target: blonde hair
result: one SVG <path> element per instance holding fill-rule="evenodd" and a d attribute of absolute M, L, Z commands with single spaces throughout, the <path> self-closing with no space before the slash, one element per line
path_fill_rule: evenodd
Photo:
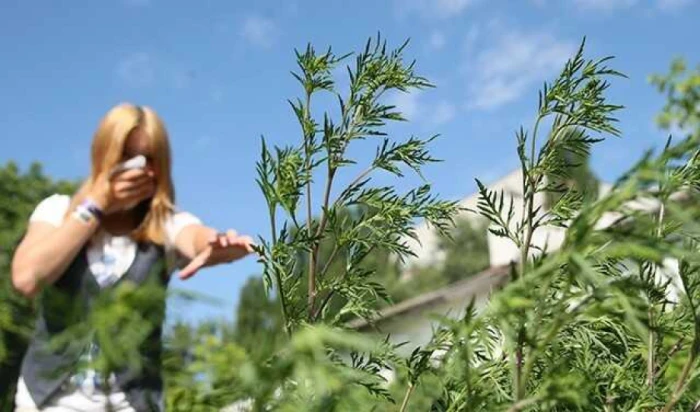
<path fill-rule="evenodd" d="M 108 172 L 121 161 L 125 145 L 130 135 L 137 129 L 146 135 L 152 156 L 153 166 L 156 178 L 156 190 L 144 219 L 131 235 L 136 241 L 150 241 L 160 245 L 164 244 L 164 223 L 168 216 L 173 213 L 175 199 L 174 188 L 171 175 L 171 151 L 167 132 L 161 119 L 151 108 L 135 106 L 131 104 L 123 103 L 112 108 L 102 119 L 94 135 L 91 150 L 91 174 L 78 191 L 73 197 L 68 215 L 84 200 L 97 178 Z"/>

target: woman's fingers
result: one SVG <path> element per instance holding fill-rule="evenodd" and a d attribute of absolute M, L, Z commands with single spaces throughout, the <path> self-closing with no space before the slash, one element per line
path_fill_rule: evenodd
<path fill-rule="evenodd" d="M 113 176 L 113 181 L 123 181 L 134 182 L 152 177 L 150 173 L 143 169 L 131 169 L 120 172 Z"/>
<path fill-rule="evenodd" d="M 204 251 L 191 260 L 190 263 L 180 270 L 179 276 L 182 280 L 186 280 L 195 274 L 206 264 L 208 259 L 211 254 L 211 251 Z"/>
<path fill-rule="evenodd" d="M 252 253 L 253 251 L 253 242 L 254 244 L 252 237 L 248 236 L 237 236 L 236 238 L 231 244 L 236 246 L 245 248 L 245 249 L 248 253 Z"/>
<path fill-rule="evenodd" d="M 155 189 L 155 183 L 152 181 L 147 181 L 137 184 L 127 184 L 116 187 L 116 197 L 119 199 L 127 199 L 131 200 L 138 199 L 142 199 L 148 197 L 154 193 Z"/>
<path fill-rule="evenodd" d="M 156 186 L 152 179 L 141 183 L 136 184 L 125 182 L 120 182 L 114 185 L 112 193 L 114 201 L 113 209 L 116 211 L 123 210 L 131 205 L 138 203 L 154 195 Z"/>
<path fill-rule="evenodd" d="M 233 229 L 226 232 L 212 233 L 207 240 L 208 240 L 209 247 L 192 259 L 188 265 L 181 269 L 179 275 L 182 280 L 187 279 L 191 277 L 204 267 L 233 261 L 241 258 L 250 253 L 254 253 L 253 246 L 253 238 L 249 236 L 239 236 Z"/>
<path fill-rule="evenodd" d="M 235 245 L 237 241 L 238 237 L 237 233 L 233 230 L 229 230 L 224 233 L 219 232 L 212 235 L 209 240 L 209 245 L 213 247 L 219 248 L 224 248 Z"/>
<path fill-rule="evenodd" d="M 221 240 L 221 236 L 222 236 L 220 232 L 216 232 L 218 233 L 213 233 L 210 237 L 208 241 L 210 247 L 217 248 L 222 246 Z"/>
<path fill-rule="evenodd" d="M 146 194 L 153 191 L 155 187 L 155 182 L 152 173 L 142 170 L 128 170 L 119 174 L 113 181 L 113 188 L 114 192 L 117 197 L 131 197 Z"/>
<path fill-rule="evenodd" d="M 138 183 L 123 183 L 115 185 L 114 192 L 117 197 L 124 197 L 131 196 L 137 193 L 142 192 L 147 192 L 155 188 L 155 183 L 149 180 Z"/>
<path fill-rule="evenodd" d="M 238 236 L 237 232 L 233 230 L 228 230 L 225 235 L 228 245 L 235 245 L 239 237 Z"/>

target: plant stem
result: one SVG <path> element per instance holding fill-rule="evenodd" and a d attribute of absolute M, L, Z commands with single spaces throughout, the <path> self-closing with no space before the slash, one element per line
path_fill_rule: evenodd
<path fill-rule="evenodd" d="M 456 399 L 452 402 L 450 406 L 447 410 L 446 412 L 451 412 L 458 411 L 460 410 L 459 405 L 461 405 L 460 402 L 462 402 L 462 398 L 464 398 L 467 392 L 463 390 L 459 394 Z"/>
<path fill-rule="evenodd" d="M 331 174 L 330 163 L 329 165 L 329 175 L 324 196 L 324 209 L 319 227 L 318 235 L 320 235 L 325 228 L 327 220 L 325 213 L 325 209 L 328 207 L 330 195 L 332 180 L 335 174 L 335 168 Z M 375 169 L 372 165 L 356 177 L 334 202 L 333 206 L 344 199 L 348 192 Z M 335 292 L 331 291 L 323 300 L 320 305 L 312 313 L 310 319 L 311 321 L 315 322 L 334 293 Z M 336 256 L 339 250 L 338 244 L 336 243 L 333 250 L 330 255 L 319 275 L 324 277 Z"/>
<path fill-rule="evenodd" d="M 415 388 L 415 387 L 414 383 L 409 383 L 409 385 L 406 392 L 401 405 L 399 412 L 405 412 L 408 405 L 409 400 Z"/>
<path fill-rule="evenodd" d="M 538 182 L 534 181 L 531 176 L 527 176 L 524 181 L 525 183 L 523 188 L 525 197 L 524 202 L 525 215 L 523 217 L 526 225 L 524 237 L 521 245 L 520 268 L 518 278 L 523 277 L 526 270 L 530 246 L 534 230 L 533 221 L 534 199 L 535 187 Z M 514 364 L 514 399 L 521 400 L 525 395 L 525 382 L 522 381 L 522 369 L 524 358 L 523 348 L 524 344 L 525 325 L 520 325 L 516 345 Z M 528 173 L 523 167 L 523 174 Z"/>
<path fill-rule="evenodd" d="M 694 326 L 694 335 L 690 350 L 689 357 L 679 377 L 675 388 L 671 398 L 662 411 L 663 412 L 670 412 L 675 406 L 680 399 L 685 389 L 686 381 L 691 370 L 695 364 L 700 346 L 700 320 L 696 306 L 696 304 L 693 299 L 693 294 L 689 285 L 687 275 L 682 269 L 679 273 L 683 288 L 687 298 L 689 307 L 693 314 Z M 698 404 L 696 404 L 694 410 L 698 410 Z M 680 341 L 677 345 L 681 343 Z"/>
<path fill-rule="evenodd" d="M 346 188 L 338 197 L 333 204 L 335 205 L 339 202 L 345 200 L 345 198 L 351 190 L 374 170 L 375 168 L 374 166 L 370 166 L 357 176 Z"/>
<path fill-rule="evenodd" d="M 647 386 L 653 389 L 655 378 L 655 334 L 653 330 L 654 325 L 653 324 L 654 316 L 653 307 L 653 303 L 650 303 L 650 307 L 648 311 L 649 323 L 648 343 L 647 354 Z"/>
<path fill-rule="evenodd" d="M 310 322 L 316 322 L 325 307 L 332 296 L 334 291 L 330 291 L 317 307 L 311 317 Z M 323 268 L 319 274 L 320 277 L 325 277 L 327 272 L 335 258 L 339 250 L 339 247 L 336 240 L 334 247 Z"/>
<path fill-rule="evenodd" d="M 514 403 L 508 411 L 511 412 L 516 412 L 520 411 L 529 406 L 538 402 L 540 400 L 536 397 L 526 399 L 518 401 L 519 402 Z"/>
<path fill-rule="evenodd" d="M 325 297 L 320 304 L 316 309 L 315 313 L 313 314 L 312 321 L 316 321 L 330 300 L 335 294 L 335 290 L 331 290 Z M 330 263 L 330 258 L 329 260 L 321 273 L 325 274 L 326 271 Z M 341 280 L 347 275 L 347 271 L 344 271 L 339 279 Z M 375 249 L 375 245 L 368 250 L 367 256 L 373 250 Z M 337 253 L 338 249 L 335 249 L 331 256 L 333 257 Z M 362 262 L 361 259 L 358 264 Z"/>
<path fill-rule="evenodd" d="M 310 112 L 311 92 L 307 89 L 305 98 L 304 115 L 304 123 L 302 127 L 304 136 L 305 164 L 307 182 L 306 183 L 306 198 L 307 220 L 307 235 L 311 238 L 313 224 L 312 213 L 311 174 L 311 160 L 312 155 L 311 140 L 315 131 L 307 131 L 306 129 L 309 122 Z M 312 249 L 309 257 L 308 278 L 308 304 L 309 316 L 313 313 L 313 309 L 316 293 L 316 283 L 315 276 L 316 256 L 315 249 Z"/>
<path fill-rule="evenodd" d="M 606 401 L 604 407 L 605 412 L 613 412 L 614 410 L 615 397 L 609 395 L 606 397 Z"/>
<path fill-rule="evenodd" d="M 694 350 L 691 350 L 690 357 L 684 366 L 673 393 L 670 400 L 665 406 L 662 412 L 670 412 L 675 406 L 680 399 L 685 389 L 686 381 L 691 370 L 695 363 L 696 358 L 696 354 Z"/>
<path fill-rule="evenodd" d="M 593 294 L 590 294 L 582 300 L 567 313 L 565 313 L 556 318 L 551 328 L 541 341 L 538 347 L 533 347 L 525 363 L 522 371 L 521 382 L 527 382 L 527 380 L 534 367 L 542 348 L 547 346 L 557 335 L 563 324 L 571 318 L 593 298 Z M 522 390 L 524 393 L 524 386 Z"/>
<path fill-rule="evenodd" d="M 280 304 L 282 313 L 282 319 L 285 331 L 288 336 L 291 336 L 291 331 L 289 327 L 288 320 L 288 313 L 286 303 L 286 297 L 285 292 L 283 289 L 283 285 L 279 270 L 273 268 L 275 275 L 275 280 L 277 283 L 280 300 Z M 271 225 L 272 237 L 272 246 L 276 245 L 278 241 L 276 225 L 276 220 L 274 207 L 270 206 L 269 209 L 269 213 Z"/>
<path fill-rule="evenodd" d="M 667 355 L 667 359 L 664 364 L 657 368 L 655 375 L 655 379 L 658 379 L 664 372 L 672 358 L 677 352 L 683 348 L 684 341 L 682 337 L 676 344 L 672 347 Z"/>
<path fill-rule="evenodd" d="M 329 149 L 327 156 L 327 180 L 324 192 L 323 202 L 319 224 L 316 234 L 317 239 L 321 236 L 325 230 L 327 223 L 327 213 L 330 202 L 330 195 L 337 168 L 332 164 L 333 160 L 332 154 Z M 314 281 L 314 295 L 309 294 L 309 321 L 315 321 L 322 312 L 333 294 L 333 290 L 329 293 L 318 308 L 314 308 L 316 295 L 315 285 L 316 271 L 316 263 L 321 242 L 317 241 L 312 248 L 312 256 L 313 266 L 309 268 L 309 283 L 311 284 L 312 277 Z M 374 170 L 374 166 L 370 166 L 366 170 L 356 177 L 353 181 L 341 194 L 333 203 L 333 207 L 346 196 L 349 191 L 370 173 Z M 322 270 L 321 275 L 324 276 L 329 267 L 331 262 L 334 258 L 338 248 L 336 243 L 334 250 Z M 352 130 L 353 124 L 346 125 L 347 130 Z M 353 122 L 357 116 L 353 116 Z"/>
<path fill-rule="evenodd" d="M 537 119 L 534 125 L 533 130 L 531 145 L 530 162 L 530 169 L 534 168 L 535 160 L 536 144 L 537 136 L 539 125 L 544 116 L 541 113 L 537 118 Z"/>
<path fill-rule="evenodd" d="M 655 351 L 656 341 L 656 334 L 654 330 L 654 302 L 650 300 L 650 306 L 648 311 L 649 323 L 650 326 L 648 339 L 647 372 L 647 385 L 653 389 L 655 383 L 656 367 L 656 355 Z M 658 239 L 661 239 L 663 235 L 663 223 L 665 212 L 665 199 L 662 198 L 658 214 L 657 231 L 656 235 Z M 658 267 L 654 263 L 654 268 L 650 277 L 649 281 L 654 283 Z"/>
<path fill-rule="evenodd" d="M 327 259 L 325 264 L 321 271 L 320 273 L 319 271 L 319 276 L 324 277 L 329 269 L 337 254 L 340 249 L 337 242 L 336 242 L 333 249 L 331 253 Z"/>
<path fill-rule="evenodd" d="M 533 128 L 533 133 L 531 137 L 530 158 L 530 168 L 526 167 L 524 161 L 522 166 L 523 180 L 523 195 L 524 199 L 523 212 L 523 218 L 525 222 L 525 231 L 520 249 L 520 260 L 519 264 L 520 268 L 518 278 L 523 277 L 527 268 L 528 258 L 534 230 L 534 198 L 540 178 L 532 175 L 536 162 L 535 157 L 537 136 L 539 125 L 544 116 L 540 114 L 537 119 Z M 525 396 L 525 388 L 526 384 L 523 380 L 524 347 L 525 331 L 525 325 L 521 324 L 519 327 L 515 351 L 513 388 L 514 392 L 514 399 L 520 402 Z"/>
<path fill-rule="evenodd" d="M 326 187 L 325 187 L 320 220 L 319 225 L 317 229 L 316 235 L 317 237 L 321 235 L 325 229 L 327 222 L 327 212 L 330 200 L 330 193 L 332 188 L 332 184 L 335 176 L 335 170 L 330 164 L 331 161 L 329 157 L 329 161 Z M 317 242 L 315 248 L 317 254 L 321 242 Z"/>
<path fill-rule="evenodd" d="M 322 210 L 321 211 L 321 216 L 316 233 L 316 239 L 314 242 L 311 253 L 312 257 L 312 264 L 309 270 L 309 320 L 313 322 L 316 313 L 321 313 L 315 310 L 316 288 L 316 267 L 321 243 L 319 239 L 325 230 L 328 218 L 327 210 L 329 205 L 330 194 L 335 174 L 335 170 L 331 164 L 331 155 L 329 152 L 328 167 L 328 172 L 326 186 L 324 193 Z M 311 286 L 313 281 L 313 287 Z"/>

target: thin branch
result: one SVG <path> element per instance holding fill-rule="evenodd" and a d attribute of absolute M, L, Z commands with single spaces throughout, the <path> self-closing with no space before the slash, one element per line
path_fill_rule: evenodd
<path fill-rule="evenodd" d="M 415 388 L 415 386 L 413 383 L 409 383 L 409 385 L 403 399 L 399 412 L 405 412 L 408 405 L 409 400 Z"/>
<path fill-rule="evenodd" d="M 659 379 L 671 360 L 674 355 L 683 348 L 684 338 L 682 337 L 673 346 L 668 353 L 666 362 L 657 369 L 655 375 L 655 379 Z"/>
<path fill-rule="evenodd" d="M 325 264 L 323 268 L 319 273 L 319 277 L 322 278 L 326 275 L 331 265 L 340 249 L 339 244 L 335 242 L 334 247 Z"/>
<path fill-rule="evenodd" d="M 320 238 L 325 230 L 328 218 L 328 208 L 331 189 L 335 174 L 335 170 L 331 164 L 332 160 L 329 152 L 328 161 L 328 172 L 327 179 L 321 212 L 321 218 L 316 233 L 317 238 L 314 242 L 311 254 L 312 256 L 312 265 L 309 269 L 309 320 L 313 320 L 315 313 L 316 285 L 316 267 L 321 243 Z M 313 281 L 313 289 L 310 287 Z"/>
<path fill-rule="evenodd" d="M 316 309 L 311 319 L 314 322 L 318 320 L 318 318 L 331 299 L 335 295 L 335 290 L 331 290 L 323 299 L 320 305 Z M 375 246 L 370 247 L 365 255 L 365 257 L 371 254 L 371 252 L 376 248 L 376 244 Z M 339 280 L 343 280 L 347 276 L 348 272 L 346 269 L 341 275 Z M 363 258 L 357 262 L 358 265 L 365 259 Z M 324 268 L 324 274 L 327 268 Z"/>
<path fill-rule="evenodd" d="M 310 112 L 311 92 L 307 87 L 304 110 L 304 117 L 302 126 L 304 137 L 305 159 L 305 169 L 307 181 L 306 186 L 307 228 L 307 235 L 311 238 L 313 222 L 312 215 L 311 173 L 311 164 L 312 150 L 310 138 L 306 129 L 308 123 L 310 118 Z M 313 313 L 313 307 L 315 302 L 316 290 L 315 274 L 316 258 L 315 250 L 311 250 L 308 271 L 308 298 L 309 314 Z"/>
<path fill-rule="evenodd" d="M 357 176 L 343 191 L 333 203 L 334 208 L 339 202 L 343 201 L 354 188 L 357 184 L 364 180 L 370 173 L 376 169 L 374 166 L 370 166 Z"/>
<path fill-rule="evenodd" d="M 695 363 L 696 357 L 695 351 L 691 350 L 691 356 L 685 364 L 672 395 L 669 401 L 663 409 L 662 412 L 669 412 L 673 410 L 673 409 L 680 399 L 684 392 L 686 387 L 686 382 L 690 372 L 693 367 Z"/>
<path fill-rule="evenodd" d="M 648 312 L 650 329 L 649 327 L 647 363 L 647 384 L 650 389 L 654 387 L 656 372 L 656 353 L 655 349 L 656 343 L 656 333 L 654 330 L 654 302 L 650 301 L 650 306 Z M 665 212 L 665 199 L 662 198 L 658 215 L 657 230 L 656 237 L 660 240 L 663 234 L 663 224 Z M 658 265 L 654 264 L 650 281 L 653 282 L 658 271 Z"/>
<path fill-rule="evenodd" d="M 534 397 L 532 398 L 524 399 L 517 402 L 511 406 L 508 411 L 511 412 L 517 412 L 522 410 L 540 401 L 539 397 Z"/>

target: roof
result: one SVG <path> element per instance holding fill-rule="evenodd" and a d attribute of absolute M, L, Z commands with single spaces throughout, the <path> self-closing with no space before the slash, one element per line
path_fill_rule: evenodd
<path fill-rule="evenodd" d="M 457 301 L 462 301 L 466 304 L 471 297 L 482 295 L 503 284 L 507 281 L 510 269 L 509 265 L 491 267 L 468 278 L 451 284 L 437 290 L 425 293 L 403 301 L 395 305 L 380 310 L 374 318 L 369 320 L 357 318 L 347 323 L 347 327 L 361 331 L 396 317 L 427 309 L 446 302 Z"/>

